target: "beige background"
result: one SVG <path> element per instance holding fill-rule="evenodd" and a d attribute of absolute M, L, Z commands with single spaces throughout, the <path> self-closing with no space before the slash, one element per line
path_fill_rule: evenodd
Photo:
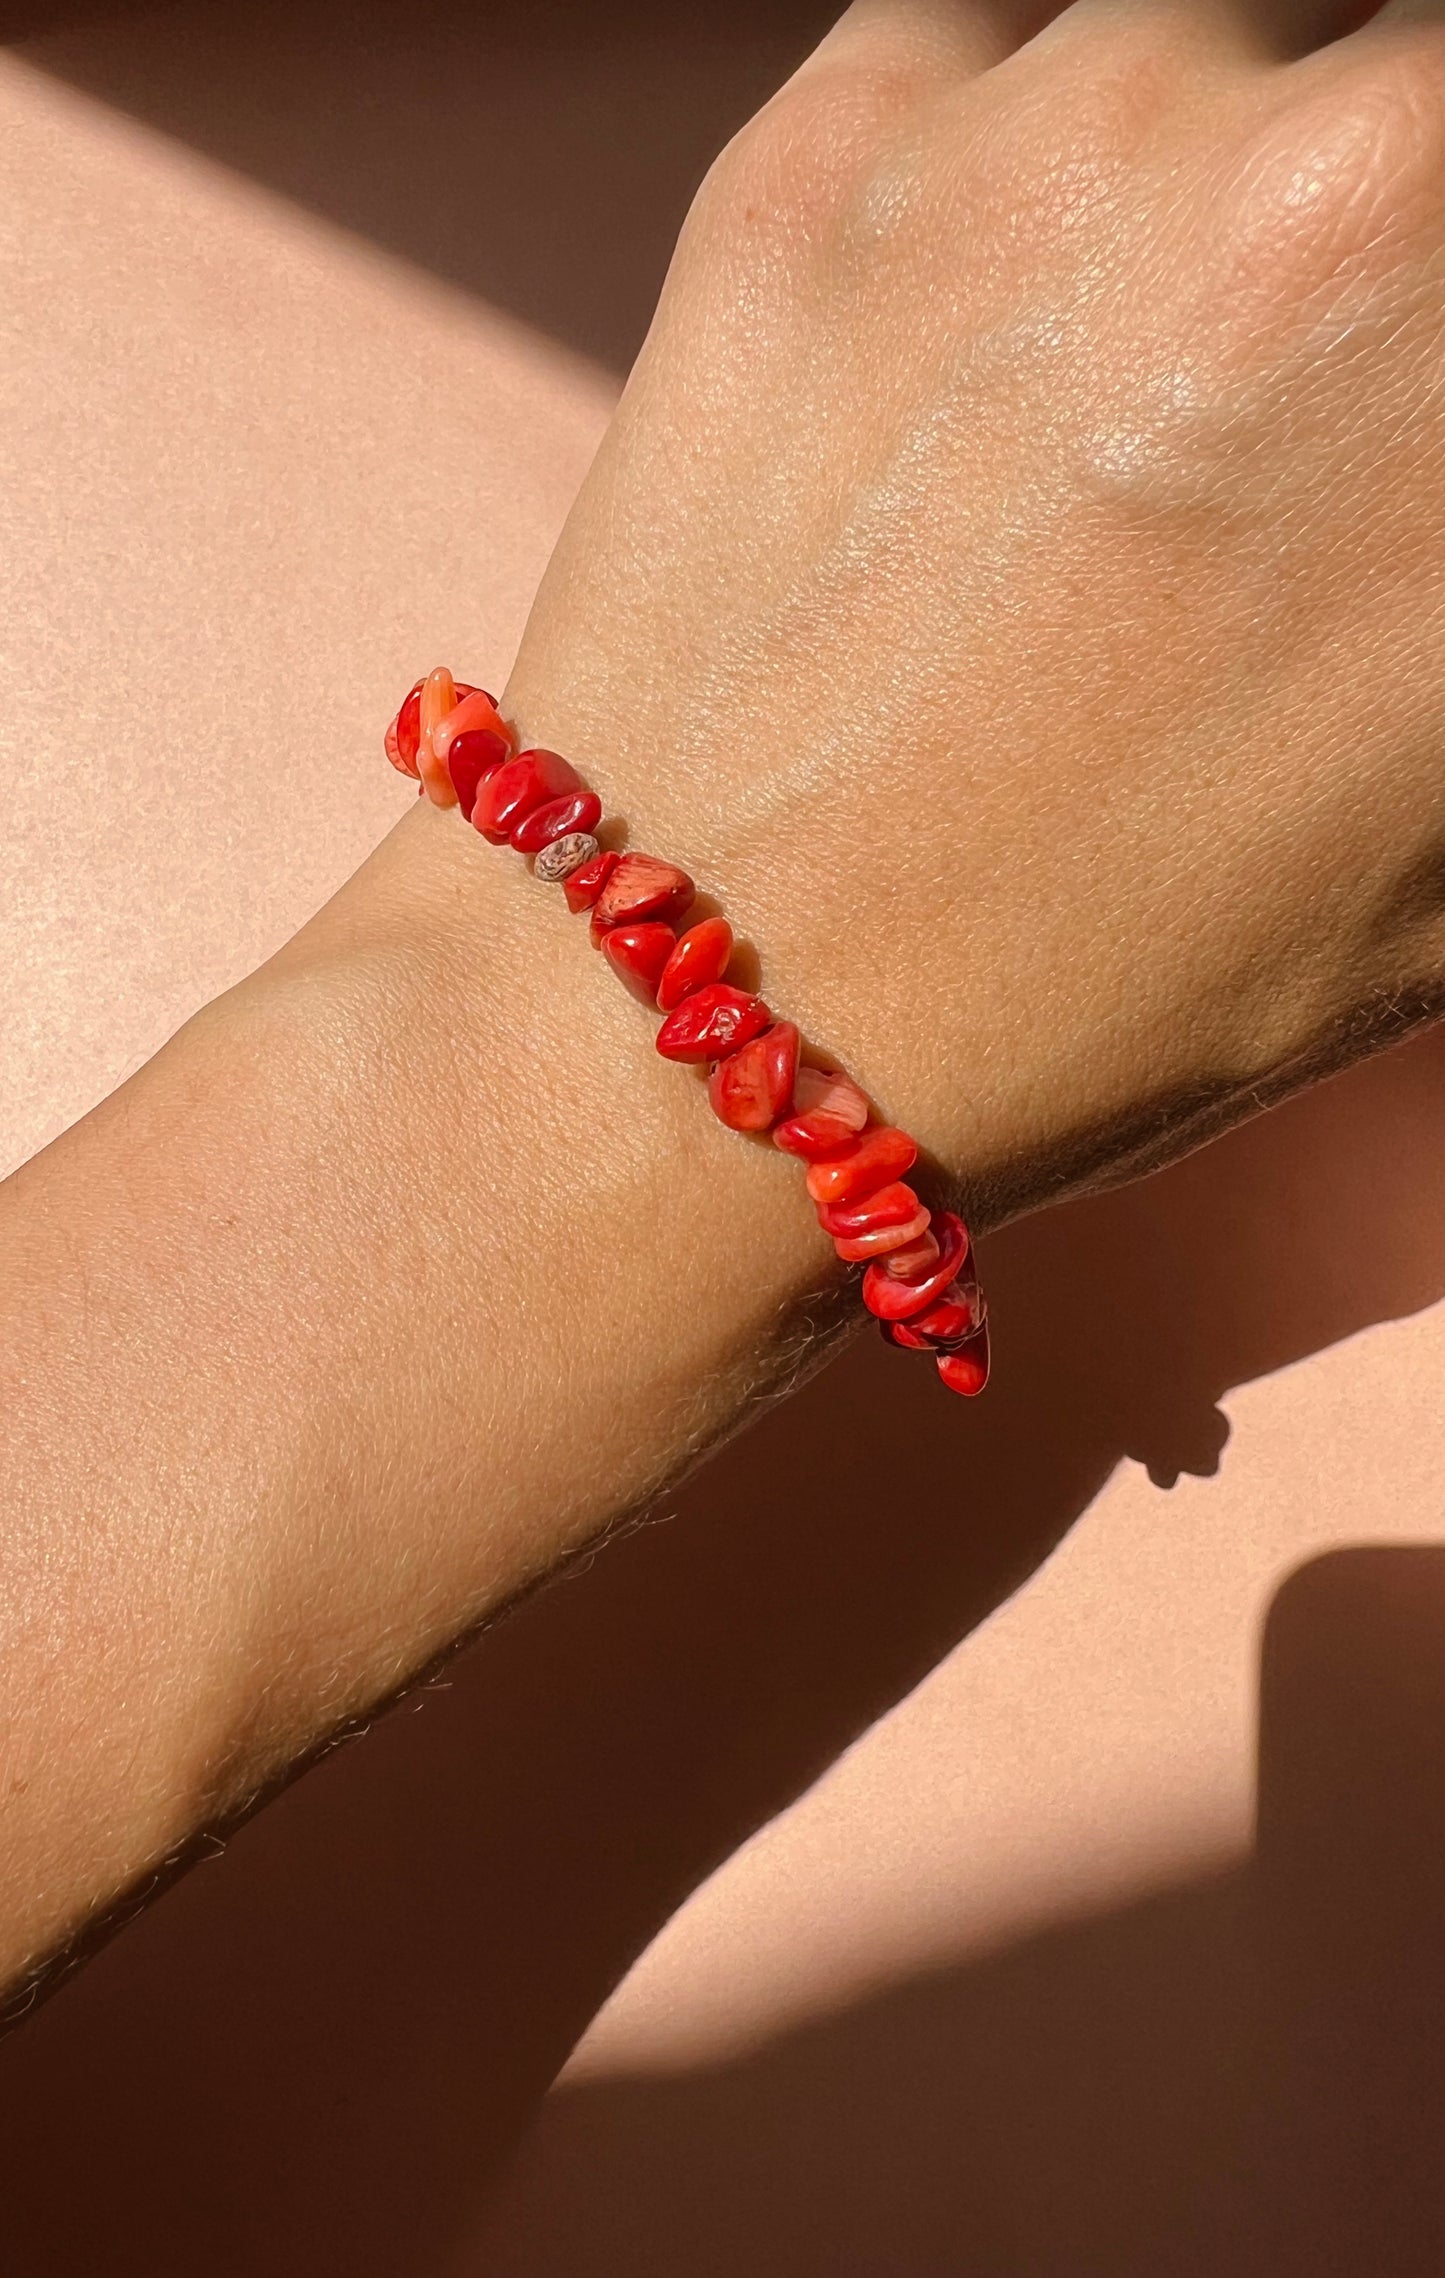
<path fill-rule="evenodd" d="M 967 1414 L 870 1341 L 678 1495 L 672 1515 L 529 1607 L 420 1700 L 332 1759 L 131 1930 L 0 2051 L 0 2273 L 10 2278 L 981 2278 L 1422 2278 L 1442 2265 L 1445 2086 L 1445 1050 L 1432 1037 L 1293 1106 L 1136 1192 L 1020 1227 L 988 1245 L 1001 1357 L 994 1396 Z M 0 79 L 5 855 L 0 871 L 0 1161 L 16 1163 L 127 1073 L 198 1001 L 253 965 L 343 876 L 401 808 L 377 735 L 398 687 L 439 655 L 497 674 L 646 316 L 676 221 L 710 151 L 802 49 L 823 12 L 515 7 L 278 5 L 7 13 Z"/>

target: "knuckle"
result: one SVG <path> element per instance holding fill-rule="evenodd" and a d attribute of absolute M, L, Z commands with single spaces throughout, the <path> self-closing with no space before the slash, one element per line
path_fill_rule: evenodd
<path fill-rule="evenodd" d="M 1362 94 L 1375 129 L 1377 167 L 1382 183 L 1402 210 L 1412 211 L 1423 198 L 1434 213 L 1445 190 L 1445 25 L 1413 26 L 1409 35 L 1387 43 L 1374 75 L 1365 79 Z"/>
<path fill-rule="evenodd" d="M 1131 149 L 1146 141 L 1162 123 L 1196 100 L 1200 89 L 1199 64 L 1193 41 L 1182 35 L 1177 17 L 1146 8 L 1121 14 L 1105 27 L 1085 18 L 1051 52 L 1053 67 L 1040 76 L 1040 90 L 1061 120 L 1075 117 L 1084 131 Z"/>
<path fill-rule="evenodd" d="M 1438 234 L 1445 197 L 1445 72 L 1421 69 L 1415 59 L 1399 51 L 1312 91 L 1308 99 L 1274 112 L 1238 146 L 1227 188 L 1214 216 L 1219 255 L 1210 267 L 1225 270 L 1241 295 L 1234 313 L 1243 322 L 1253 309 L 1299 320 L 1357 318 L 1395 304 L 1421 264 L 1421 253 Z"/>
<path fill-rule="evenodd" d="M 1402 247 L 1438 218 L 1445 189 L 1445 26 L 1439 37 L 1390 41 L 1298 114 L 1287 115 L 1261 149 L 1251 189 L 1259 221 L 1273 232 L 1282 253 L 1296 249 L 1310 271 L 1323 262 L 1333 272 L 1393 266 Z"/>
<path fill-rule="evenodd" d="M 704 221 L 764 220 L 803 242 L 832 234 L 855 213 L 895 149 L 903 123 L 914 115 L 924 85 L 918 69 L 904 58 L 889 61 L 876 56 L 866 61 L 814 62 L 787 84 L 722 151 L 699 192 L 698 209 Z"/>
<path fill-rule="evenodd" d="M 1181 115 L 1197 113 L 1208 100 L 1185 50 L 1159 32 L 1152 9 L 1138 28 L 1115 30 L 1081 50 L 1083 34 L 1078 31 L 1049 52 L 1042 67 L 1009 86 L 1008 99 L 983 102 L 969 149 L 969 168 L 999 204 L 1006 197 L 1025 228 L 1061 229 L 1092 212 L 1134 178 L 1161 146 L 1174 147 Z"/>

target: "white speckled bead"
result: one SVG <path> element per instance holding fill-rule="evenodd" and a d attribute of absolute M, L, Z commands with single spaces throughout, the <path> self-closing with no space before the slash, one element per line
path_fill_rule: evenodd
<path fill-rule="evenodd" d="M 589 832 L 572 832 L 548 844 L 534 858 L 534 876 L 549 883 L 560 883 L 582 866 L 596 858 L 600 851 L 597 839 Z"/>

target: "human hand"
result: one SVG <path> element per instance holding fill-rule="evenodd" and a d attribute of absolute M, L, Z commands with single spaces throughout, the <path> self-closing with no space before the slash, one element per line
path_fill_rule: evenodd
<path fill-rule="evenodd" d="M 684 862 L 758 942 L 770 998 L 828 1046 L 998 1214 L 1194 1132 L 1384 1038 L 1438 1003 L 1445 952 L 1442 594 L 1445 590 L 1445 295 L 1445 7 L 1398 7 L 1330 47 L 1344 12 L 1304 0 L 1079 0 L 1023 45 L 1035 8 L 1008 0 L 864 0 L 716 164 L 689 219 L 651 336 L 544 584 L 508 695 L 528 737 L 572 751 L 641 842 Z"/>

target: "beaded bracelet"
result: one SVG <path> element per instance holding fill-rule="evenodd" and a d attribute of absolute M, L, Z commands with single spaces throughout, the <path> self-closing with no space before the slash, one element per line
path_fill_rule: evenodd
<path fill-rule="evenodd" d="M 487 691 L 456 681 L 444 666 L 414 685 L 385 735 L 388 758 L 440 808 L 458 808 L 483 837 L 532 857 L 537 878 L 560 885 L 572 912 L 589 911 L 592 939 L 633 995 L 664 1013 L 655 1048 L 669 1061 L 710 1065 L 709 1099 L 720 1120 L 735 1131 L 771 1135 L 774 1145 L 807 1163 L 807 1190 L 841 1260 L 863 1265 L 862 1298 L 888 1343 L 934 1355 L 944 1384 L 967 1397 L 983 1391 L 991 1365 L 986 1307 L 972 1265 L 969 1233 L 955 1213 L 931 1211 L 902 1177 L 917 1161 L 918 1145 L 904 1131 L 877 1121 L 863 1092 L 844 1072 L 803 1060 L 798 1028 L 774 1017 L 760 997 L 726 982 L 734 935 L 726 919 L 712 916 L 676 932 L 694 900 L 694 884 L 681 868 L 644 853 L 603 851 L 597 836 L 602 804 L 567 760 L 546 748 L 521 750 Z"/>

